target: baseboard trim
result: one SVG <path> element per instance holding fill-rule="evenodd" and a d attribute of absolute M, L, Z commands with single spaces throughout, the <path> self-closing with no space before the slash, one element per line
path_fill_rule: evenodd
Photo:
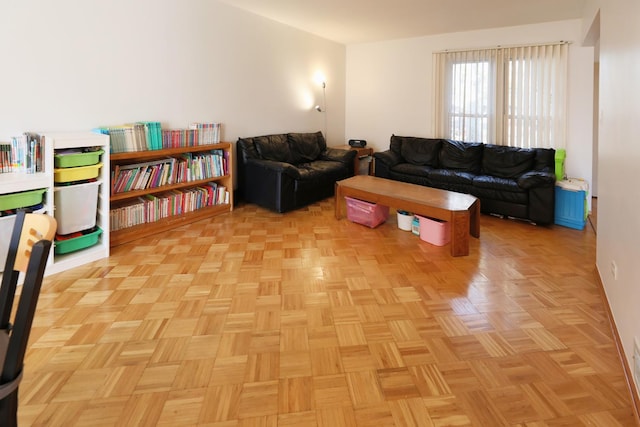
<path fill-rule="evenodd" d="M 632 408 L 637 424 L 640 425 L 640 397 L 633 381 L 633 375 L 630 367 L 628 364 L 623 345 L 619 335 L 604 287 L 599 270 L 596 265 L 597 280 L 599 285 L 599 289 L 604 303 L 607 317 L 608 317 L 617 352 L 622 365 L 628 389 L 630 393 L 632 401 Z"/>

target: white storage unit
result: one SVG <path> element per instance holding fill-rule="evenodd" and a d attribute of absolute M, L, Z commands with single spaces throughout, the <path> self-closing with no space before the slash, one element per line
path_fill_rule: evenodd
<path fill-rule="evenodd" d="M 72 201 L 58 200 L 54 197 L 55 190 L 54 179 L 54 156 L 56 150 L 64 150 L 88 147 L 98 147 L 103 150 L 101 154 L 101 162 L 109 165 L 109 139 L 108 135 L 86 132 L 75 133 L 40 133 L 45 137 L 44 154 L 44 171 L 36 173 L 0 173 L 0 195 L 45 189 L 42 212 L 54 216 L 63 226 L 69 222 L 74 222 L 79 219 Z M 104 258 L 109 256 L 109 171 L 108 167 L 102 167 L 97 178 L 99 183 L 92 185 L 97 192 L 96 202 L 93 208 L 96 212 L 93 216 L 95 223 L 103 230 L 96 244 L 88 248 L 61 255 L 54 254 L 54 250 L 51 251 L 45 274 L 49 275 Z M 0 259 L 3 269 L 9 242 L 3 237 L 10 236 L 13 224 L 13 219 L 6 217 L 0 220 L 0 255 L 5 254 Z M 56 212 L 57 207 L 63 207 L 60 211 Z"/>
<path fill-rule="evenodd" d="M 15 215 L 0 217 L 0 273 L 4 269 L 6 257 L 7 257 L 9 244 L 13 228 L 15 221 Z"/>
<path fill-rule="evenodd" d="M 93 148 L 101 150 L 100 161 L 102 165 L 109 164 L 109 135 L 89 132 L 78 132 L 76 133 L 58 133 L 44 134 L 47 147 L 51 147 L 51 157 L 47 158 L 47 163 L 50 168 L 49 179 L 49 191 L 47 191 L 47 203 L 51 208 L 50 212 L 58 222 L 58 234 L 66 234 L 76 232 L 76 228 L 84 229 L 97 226 L 102 230 L 95 245 L 79 250 L 68 253 L 60 254 L 52 250 L 53 258 L 52 263 L 46 269 L 47 275 L 62 271 L 104 258 L 109 257 L 109 168 L 105 167 L 96 168 L 98 174 L 96 181 L 67 187 L 61 186 L 55 186 L 54 167 L 54 156 L 58 153 L 66 152 L 73 149 Z"/>
<path fill-rule="evenodd" d="M 45 145 L 44 158 L 44 170 L 36 173 L 22 173 L 16 172 L 0 174 L 0 195 L 10 197 L 9 194 L 24 193 L 30 193 L 38 195 L 38 203 L 43 202 L 44 208 L 38 212 L 50 213 L 50 207 L 47 203 L 49 190 L 52 189 L 53 147 Z M 15 220 L 15 215 L 0 218 L 0 274 L 4 268 L 10 238 Z M 32 201 L 32 199 L 19 204 L 22 206 L 12 206 L 12 208 L 17 207 L 27 207 Z M 24 203 L 28 204 L 23 206 Z"/>

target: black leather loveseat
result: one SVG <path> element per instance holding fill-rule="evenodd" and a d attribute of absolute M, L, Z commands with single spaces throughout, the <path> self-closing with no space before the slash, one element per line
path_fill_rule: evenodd
<path fill-rule="evenodd" d="M 396 136 L 392 135 L 389 150 L 375 153 L 375 176 L 474 195 L 480 199 L 482 212 L 526 219 L 539 224 L 550 224 L 554 221 L 555 185 L 555 149 L 527 149 L 479 143 L 470 143 L 445 139 L 440 139 Z"/>
<path fill-rule="evenodd" d="M 269 135 L 237 139 L 238 188 L 240 197 L 246 201 L 281 213 L 293 210 L 333 195 L 336 181 L 353 176 L 356 151 L 328 148 L 321 132 L 313 133 L 293 133 Z"/>

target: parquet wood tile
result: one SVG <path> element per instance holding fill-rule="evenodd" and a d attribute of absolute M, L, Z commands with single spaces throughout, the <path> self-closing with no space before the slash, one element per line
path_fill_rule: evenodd
<path fill-rule="evenodd" d="M 335 408 L 323 408 L 316 411 L 318 424 L 319 427 L 349 427 L 357 425 L 355 416 L 355 412 L 352 407 L 339 407 Z"/>
<path fill-rule="evenodd" d="M 422 399 L 418 398 L 411 398 L 407 399 L 402 399 L 389 402 L 389 406 L 394 420 L 394 426 L 401 427 L 422 426 L 429 427 L 433 427 L 434 425 L 431 419 Z"/>
<path fill-rule="evenodd" d="M 228 384 L 224 385 L 212 386 L 207 387 L 204 397 L 204 403 L 199 411 L 198 422 L 202 424 L 224 421 L 237 420 L 239 415 L 239 404 L 242 388 L 242 384 Z"/>
<path fill-rule="evenodd" d="M 435 247 L 396 227 L 393 212 L 386 224 L 373 229 L 335 218 L 332 198 L 296 211 L 281 215 L 250 205 L 239 205 L 233 212 L 174 229 L 155 237 L 115 247 L 110 258 L 46 278 L 33 326 L 20 393 L 19 421 L 24 426 L 165 426 L 267 427 L 414 426 L 424 427 L 469 426 L 548 427 L 555 426 L 636 426 L 628 391 L 595 270 L 595 234 L 590 226 L 581 231 L 554 226 L 543 227 L 482 215 L 480 239 L 471 239 L 469 257 L 451 258 L 447 247 Z"/>
<path fill-rule="evenodd" d="M 385 400 L 383 391 L 380 382 L 380 378 L 374 370 L 347 372 L 346 377 L 352 403 L 355 409 L 378 404 Z"/>
<path fill-rule="evenodd" d="M 385 427 L 391 427 L 395 425 L 393 416 L 387 402 L 383 402 L 380 404 L 372 405 L 360 408 L 355 410 L 356 424 L 360 426 L 376 427 L 380 426 Z"/>

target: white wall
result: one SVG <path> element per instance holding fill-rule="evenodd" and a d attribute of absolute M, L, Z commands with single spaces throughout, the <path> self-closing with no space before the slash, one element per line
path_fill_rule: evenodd
<path fill-rule="evenodd" d="M 432 53 L 441 50 L 557 41 L 564 40 L 571 41 L 569 67 L 568 132 L 566 170 L 569 176 L 584 178 L 591 183 L 592 155 L 593 63 L 593 48 L 580 46 L 582 27 L 580 19 L 542 24 L 485 30 L 354 45 L 347 46 L 346 138 L 363 138 L 377 150 L 388 149 L 390 134 L 434 137 L 432 118 Z"/>
<path fill-rule="evenodd" d="M 638 188 L 637 170 L 640 163 L 640 146 L 636 136 L 640 134 L 640 105 L 637 100 L 640 89 L 640 28 L 637 21 L 640 14 L 640 3 L 635 0 L 602 0 L 590 2 L 600 7 L 600 64 L 598 180 L 598 218 L 597 267 L 605 289 L 629 366 L 633 366 L 633 337 L 640 339 L 640 243 L 640 192 Z M 613 276 L 610 269 L 613 261 L 617 266 L 617 281 Z M 593 13 L 586 18 L 593 18 Z"/>
<path fill-rule="evenodd" d="M 142 120 L 161 121 L 166 128 L 182 128 L 195 121 L 214 121 L 223 123 L 223 140 L 234 141 L 239 137 L 290 131 L 324 131 L 324 116 L 311 108 L 321 99 L 321 90 L 313 80 L 315 72 L 323 72 L 327 81 L 327 118 L 329 142 L 342 144 L 344 135 L 344 97 L 345 47 L 341 45 L 210 0 L 117 0 L 107 1 L 65 0 L 22 0 L 0 4 L 0 142 L 25 131 L 84 131 L 100 125 L 113 125 Z"/>

